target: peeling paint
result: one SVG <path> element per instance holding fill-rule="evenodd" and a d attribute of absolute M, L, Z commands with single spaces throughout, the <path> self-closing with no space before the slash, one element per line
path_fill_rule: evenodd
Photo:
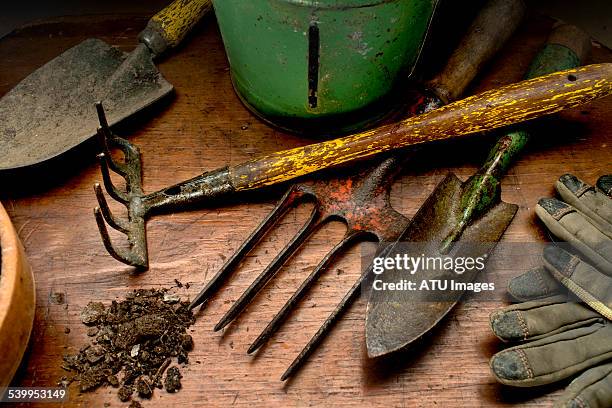
<path fill-rule="evenodd" d="M 431 112 L 396 123 L 346 137 L 279 152 L 230 168 L 230 175 L 237 190 L 247 190 L 288 180 L 328 167 L 338 165 L 354 159 L 366 157 L 393 149 L 495 129 L 575 107 L 610 94 L 612 90 L 612 63 L 592 65 L 560 72 L 495 89 L 453 103 Z M 570 74 L 575 76 L 574 86 L 569 90 L 565 87 Z"/>

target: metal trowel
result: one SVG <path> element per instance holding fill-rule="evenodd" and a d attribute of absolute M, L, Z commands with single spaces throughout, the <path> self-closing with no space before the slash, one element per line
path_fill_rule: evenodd
<path fill-rule="evenodd" d="M 154 64 L 153 59 L 180 43 L 193 26 L 212 8 L 211 0 L 176 0 L 152 17 L 145 28 L 139 35 L 139 45 L 130 53 L 125 53 L 98 39 L 89 39 L 66 51 L 31 74 L 0 99 L 0 170 L 16 169 L 33 165 L 60 155 L 95 135 L 99 125 L 94 105 L 95 101 L 103 101 L 109 123 L 113 125 L 154 103 L 173 90 L 172 85 L 165 80 Z"/>
<path fill-rule="evenodd" d="M 516 130 L 501 137 L 493 148 L 482 168 L 463 183 L 451 173 L 440 183 L 421 207 L 399 239 L 383 252 L 385 257 L 394 259 L 405 254 L 422 259 L 472 258 L 485 257 L 492 251 L 515 215 L 518 206 L 501 201 L 501 178 L 514 158 L 523 148 L 529 137 L 528 132 Z M 369 357 L 379 357 L 404 348 L 428 332 L 450 311 L 463 295 L 463 291 L 450 289 L 450 279 L 459 284 L 473 282 L 479 271 L 477 267 L 459 274 L 432 261 L 431 266 L 421 267 L 412 274 L 398 267 L 387 269 L 377 277 L 378 283 L 371 290 L 367 308 L 366 323 L 366 343 Z M 589 49 L 590 39 L 575 27 L 567 25 L 559 25 L 552 33 L 546 45 L 531 64 L 527 77 L 532 78 L 579 65 L 581 59 Z M 419 283 L 423 280 L 446 282 L 449 286 L 440 290 L 389 290 L 389 284 L 411 280 Z"/>

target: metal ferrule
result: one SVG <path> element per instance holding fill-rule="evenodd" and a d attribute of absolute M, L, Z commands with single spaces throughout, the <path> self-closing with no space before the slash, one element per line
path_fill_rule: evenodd
<path fill-rule="evenodd" d="M 168 42 L 164 37 L 159 28 L 156 27 L 157 22 L 151 21 L 147 26 L 138 36 L 139 41 L 147 46 L 152 53 L 156 56 L 160 55 L 167 50 L 168 46 Z"/>
<path fill-rule="evenodd" d="M 154 210 L 163 210 L 213 199 L 235 191 L 235 189 L 231 182 L 229 169 L 226 167 L 214 171 L 208 172 L 186 181 L 147 195 L 143 197 L 142 203 L 147 212 Z"/>

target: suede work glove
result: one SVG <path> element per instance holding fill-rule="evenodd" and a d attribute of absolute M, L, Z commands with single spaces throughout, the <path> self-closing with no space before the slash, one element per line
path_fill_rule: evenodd
<path fill-rule="evenodd" d="M 490 318 L 493 333 L 503 341 L 520 343 L 494 355 L 489 364 L 498 382 L 516 387 L 530 387 L 553 383 L 580 374 L 565 391 L 554 407 L 607 408 L 612 406 L 612 176 L 603 176 L 598 180 L 596 189 L 572 175 L 561 176 L 555 186 L 563 201 L 549 198 L 540 199 L 535 212 L 549 230 L 560 239 L 568 242 L 582 257 L 577 256 L 556 246 L 548 246 L 543 253 L 544 266 L 530 271 L 511 280 L 508 289 L 511 296 L 521 302 L 493 313 Z M 584 303 L 568 300 L 567 290 Z"/>

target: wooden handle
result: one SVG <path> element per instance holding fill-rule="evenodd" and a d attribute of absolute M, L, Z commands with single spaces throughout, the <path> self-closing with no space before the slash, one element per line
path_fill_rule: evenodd
<path fill-rule="evenodd" d="M 448 253 L 453 244 L 457 241 L 465 229 L 474 219 L 490 209 L 501 201 L 501 178 L 514 159 L 523 149 L 530 137 L 529 133 L 524 130 L 515 130 L 500 137 L 490 152 L 488 158 L 480 169 L 465 182 L 460 200 L 460 216 L 450 233 L 443 239 L 440 249 L 441 253 Z M 565 69 L 574 68 L 580 65 L 581 59 L 588 50 L 584 45 L 585 34 L 565 25 L 555 27 L 547 43 L 534 59 L 526 75 L 527 80 Z"/>
<path fill-rule="evenodd" d="M 526 74 L 526 79 L 532 79 L 558 71 L 579 67 L 590 50 L 590 37 L 585 33 L 574 26 L 566 24 L 561 24 L 554 27 L 546 43 L 533 60 Z M 488 158 L 481 169 L 482 173 L 489 174 L 499 179 L 507 169 L 512 161 L 523 148 L 530 136 L 526 131 L 518 130 L 500 138 L 489 154 Z"/>
<path fill-rule="evenodd" d="M 175 0 L 171 4 L 160 11 L 151 18 L 148 23 L 146 28 L 139 34 L 139 40 L 146 45 L 156 55 L 160 55 L 169 48 L 176 47 L 199 21 L 206 14 L 212 9 L 212 0 Z"/>
<path fill-rule="evenodd" d="M 589 35 L 577 27 L 566 23 L 559 22 L 555 24 L 546 44 L 554 44 L 566 47 L 570 50 L 577 56 L 579 61 L 584 61 L 591 50 L 591 39 Z"/>
<path fill-rule="evenodd" d="M 588 65 L 587 66 L 555 73 L 492 90 L 455 102 L 433 111 L 392 124 L 350 136 L 278 152 L 229 168 L 231 183 L 235 190 L 247 190 L 286 181 L 319 170 L 394 149 L 439 140 L 486 131 L 514 124 L 575 107 L 612 93 L 612 63 Z"/>
<path fill-rule="evenodd" d="M 451 56 L 444 70 L 428 82 L 428 87 L 445 103 L 455 100 L 462 94 L 484 64 L 502 47 L 519 25 L 525 12 L 525 6 L 523 0 L 490 0 L 481 11 L 456 49 Z"/>

